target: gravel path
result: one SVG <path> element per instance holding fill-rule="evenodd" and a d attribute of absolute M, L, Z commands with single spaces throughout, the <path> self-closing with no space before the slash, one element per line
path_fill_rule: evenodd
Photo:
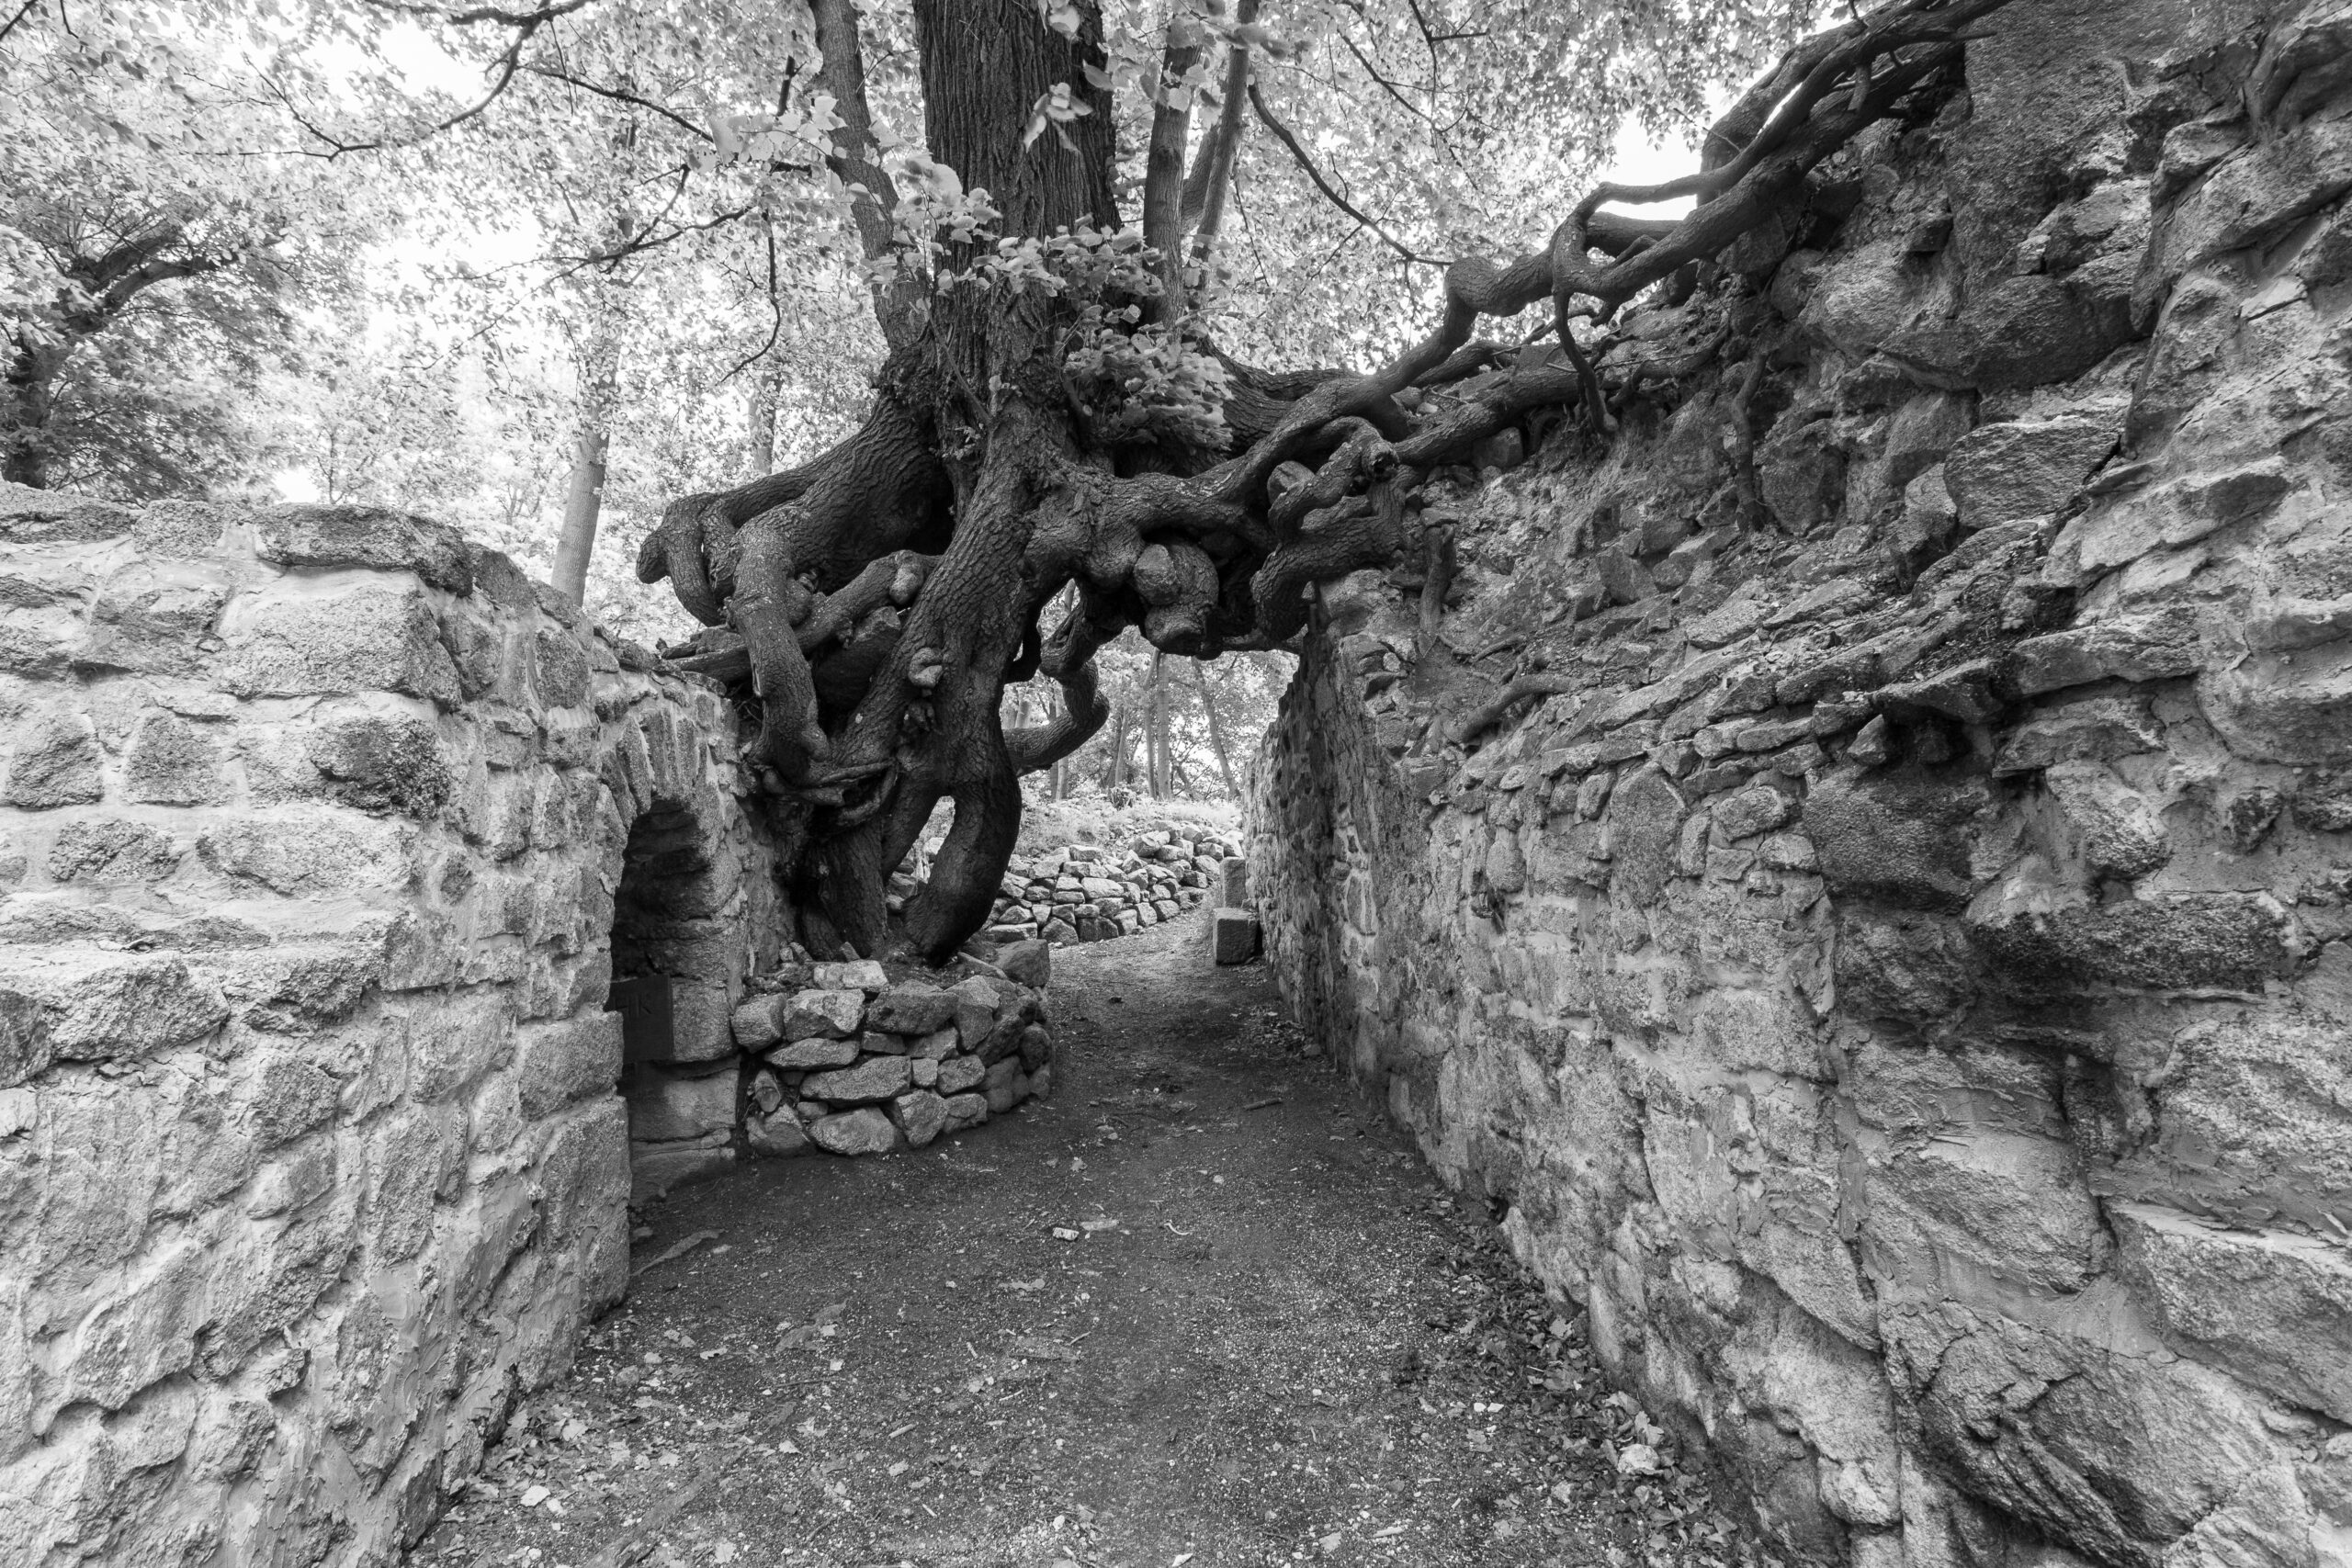
<path fill-rule="evenodd" d="M 431 1564 L 651 1562 L 948 1568 L 1200 1568 L 1288 1562 L 1566 1565 L 1733 1562 L 1724 1526 L 1657 1437 L 1606 1394 L 1576 1328 L 1530 1288 L 1481 1215 L 1462 1213 L 1399 1135 L 1321 1062 L 1302 1056 L 1261 969 L 1210 971 L 1190 919 L 1139 937 L 1057 953 L 1053 1002 L 1060 1054 L 1055 1099 L 927 1149 L 887 1159 L 774 1162 L 672 1197 L 636 1244 L 639 1275 L 628 1303 L 596 1328 L 571 1379 L 533 1400 L 476 1481 L 412 1558 Z M 669 1262 L 645 1264 L 698 1234 L 705 1238 Z"/>

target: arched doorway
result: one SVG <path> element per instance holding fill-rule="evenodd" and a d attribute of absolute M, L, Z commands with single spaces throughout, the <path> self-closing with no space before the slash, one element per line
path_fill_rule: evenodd
<path fill-rule="evenodd" d="M 678 1184 L 719 1175 L 732 1167 L 741 1094 L 741 1066 L 729 1023 L 746 964 L 735 859 L 708 826 L 718 813 L 682 802 L 655 800 L 633 822 L 623 850 L 611 934 L 612 982 L 606 1008 L 624 1014 L 624 1064 L 620 1090 L 628 1103 L 633 1202 L 646 1202 Z"/>

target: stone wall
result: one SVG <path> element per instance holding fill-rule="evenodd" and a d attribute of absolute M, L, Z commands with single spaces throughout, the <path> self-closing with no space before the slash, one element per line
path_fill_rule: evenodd
<path fill-rule="evenodd" d="M 563 1370 L 580 1325 L 626 1288 L 629 1172 L 620 1015 L 604 1010 L 612 971 L 661 973 L 676 1005 L 655 1059 L 723 1047 L 749 976 L 776 964 L 761 934 L 784 930 L 760 832 L 738 803 L 733 720 L 713 691 L 609 638 L 492 556 L 436 525 L 395 514 L 313 508 L 118 507 L 0 488 L 0 1562 L 386 1562 L 431 1518 L 442 1486 L 470 1470 L 515 1397 Z"/>
<path fill-rule="evenodd" d="M 1742 243 L 1695 297 L 1636 310 L 1618 357 L 1676 355 L 1728 330 L 1727 357 L 1631 412 L 1612 443 L 1527 431 L 1535 461 L 1437 491 L 1419 524 L 1452 533 L 1455 581 L 1364 573 L 1323 593 L 1303 668 L 1259 768 L 1251 855 L 1271 961 L 1301 1017 L 1460 1184 L 1489 1198 L 1530 1267 L 1576 1303 L 1611 1373 L 1750 1498 L 1768 1539 L 1810 1562 L 2319 1565 L 2352 1562 L 2352 17 L 2342 6 L 2048 1 L 2005 11 L 1999 39 L 1970 46 L 1968 89 L 1929 123 L 1887 130 L 1820 177 L 1804 220 Z M 1515 678 L 1526 698 L 1473 734 L 1462 722 Z"/>
<path fill-rule="evenodd" d="M 919 965 L 898 965 L 895 976 L 873 960 L 791 966 L 754 981 L 754 994 L 734 1015 L 735 1040 L 754 1056 L 746 1111 L 748 1145 L 763 1156 L 790 1156 L 812 1148 L 846 1156 L 924 1147 L 944 1134 L 961 1132 L 1051 1092 L 1053 1048 L 1046 995 L 1051 956 L 1046 943 L 1033 940 L 1007 946 L 994 964 L 961 954 L 954 979 Z"/>
<path fill-rule="evenodd" d="M 1002 880 L 988 936 L 1000 942 L 1038 938 L 1057 946 L 1130 936 L 1199 906 L 1207 898 L 1233 846 L 1222 836 L 1181 825 L 1138 831 L 1117 845 L 1073 843 L 1034 855 L 1015 855 Z"/>

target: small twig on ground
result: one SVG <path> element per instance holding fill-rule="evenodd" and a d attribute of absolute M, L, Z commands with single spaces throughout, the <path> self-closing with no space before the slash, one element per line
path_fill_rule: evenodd
<path fill-rule="evenodd" d="M 1283 1100 L 1280 1097 L 1272 1097 L 1249 1103 L 1239 1109 L 1245 1112 L 1272 1108 L 1283 1104 Z"/>
<path fill-rule="evenodd" d="M 716 1240 L 721 1233 L 715 1231 L 699 1231 L 690 1235 L 631 1270 L 631 1279 L 639 1277 L 655 1268 L 682 1257 L 706 1243 Z"/>

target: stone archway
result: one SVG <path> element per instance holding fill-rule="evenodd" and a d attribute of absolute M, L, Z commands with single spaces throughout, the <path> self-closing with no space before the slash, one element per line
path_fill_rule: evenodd
<path fill-rule="evenodd" d="M 729 1019 L 741 990 L 746 962 L 737 859 L 713 828 L 718 813 L 693 803 L 657 797 L 636 818 L 622 849 L 611 932 L 612 981 L 606 1007 L 624 1015 L 624 1065 L 619 1088 L 628 1106 L 633 1201 L 643 1201 L 679 1183 L 720 1175 L 734 1163 L 741 1072 Z"/>

